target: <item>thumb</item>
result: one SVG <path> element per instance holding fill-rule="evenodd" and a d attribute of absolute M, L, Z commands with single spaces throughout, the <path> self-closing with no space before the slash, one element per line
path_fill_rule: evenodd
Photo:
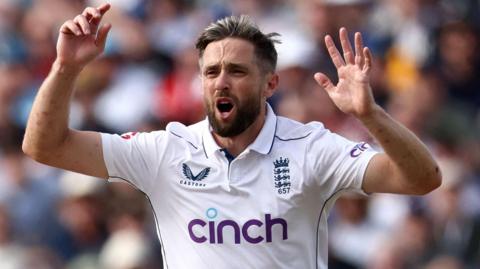
<path fill-rule="evenodd" d="M 327 92 L 331 91 L 335 87 L 331 81 L 325 74 L 319 72 L 314 74 L 314 78 L 320 86 L 324 88 Z"/>
<path fill-rule="evenodd" d="M 97 38 L 95 42 L 98 48 L 99 47 L 102 51 L 104 50 L 107 38 L 107 36 L 111 28 L 111 24 L 105 24 L 99 29 L 97 34 Z"/>

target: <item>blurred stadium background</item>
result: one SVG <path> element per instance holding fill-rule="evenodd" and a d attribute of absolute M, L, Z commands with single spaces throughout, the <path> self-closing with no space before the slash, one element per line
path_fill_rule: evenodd
<path fill-rule="evenodd" d="M 395 118 L 407 126 L 426 142 L 440 164 L 444 175 L 444 185 L 425 197 L 378 194 L 367 197 L 349 196 L 339 199 L 329 219 L 330 268 L 401 269 L 419 268 L 442 269 L 480 268 L 480 55 L 479 49 L 480 1 L 474 0 L 221 0 L 110 0 L 113 7 L 104 20 L 113 24 L 104 55 L 84 69 L 78 80 L 70 117 L 72 127 L 107 132 L 147 131 L 162 128 L 171 120 L 190 123 L 203 119 L 201 90 L 198 81 L 196 52 L 193 45 L 199 31 L 211 21 L 226 15 L 245 13 L 251 15 L 265 32 L 280 32 L 282 44 L 278 45 L 281 82 L 277 95 L 270 100 L 277 113 L 304 122 L 320 119 L 330 129 L 354 140 L 372 141 L 358 122 L 338 111 L 312 78 L 314 71 L 321 70 L 335 76 L 333 67 L 323 45 L 325 32 L 336 36 L 339 26 L 346 26 L 350 32 L 361 31 L 375 58 L 372 85 L 376 100 Z M 55 56 L 55 44 L 59 26 L 82 11 L 86 5 L 98 5 L 101 1 L 65 0 L 0 0 L 0 269 L 46 268 L 91 269 L 140 269 L 161 268 L 161 254 L 150 209 L 144 197 L 126 184 L 110 183 L 38 164 L 27 158 L 20 152 L 24 128 L 33 99 Z"/>

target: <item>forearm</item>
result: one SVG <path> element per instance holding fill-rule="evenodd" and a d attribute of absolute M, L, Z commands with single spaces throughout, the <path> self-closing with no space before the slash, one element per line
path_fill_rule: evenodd
<path fill-rule="evenodd" d="M 73 91 L 75 81 L 80 71 L 76 68 L 70 68 L 63 66 L 55 61 L 48 76 L 42 84 L 35 99 L 29 118 L 26 129 L 23 145 L 23 150 L 29 155 L 35 158 L 42 158 L 60 147 L 67 137 L 69 132 L 68 124 L 70 101 Z"/>
<path fill-rule="evenodd" d="M 425 189 L 428 191 L 438 186 L 441 182 L 441 174 L 437 164 L 426 147 L 412 132 L 389 116 L 381 107 L 376 106 L 370 114 L 360 119 L 384 150 L 392 164 L 392 174 L 387 177 L 393 180 L 397 180 L 398 185 L 405 186 L 414 192 L 423 193 Z"/>

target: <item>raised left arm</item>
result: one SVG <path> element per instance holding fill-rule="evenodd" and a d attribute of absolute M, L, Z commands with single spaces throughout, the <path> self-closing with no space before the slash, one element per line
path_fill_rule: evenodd
<path fill-rule="evenodd" d="M 340 39 L 343 52 L 343 58 L 328 34 L 324 39 L 331 58 L 337 69 L 339 80 L 335 86 L 324 73 L 316 73 L 314 78 L 326 91 L 337 107 L 345 113 L 353 115 L 360 120 L 382 147 L 385 153 L 381 153 L 374 156 L 367 168 L 362 188 L 366 193 L 380 192 L 406 194 L 426 194 L 441 185 L 441 173 L 436 162 L 426 147 L 412 132 L 389 116 L 382 108 L 375 103 L 369 83 L 369 79 L 372 62 L 372 56 L 368 48 L 363 46 L 361 34 L 357 32 L 355 36 L 355 52 L 352 48 L 345 28 L 340 28 Z"/>

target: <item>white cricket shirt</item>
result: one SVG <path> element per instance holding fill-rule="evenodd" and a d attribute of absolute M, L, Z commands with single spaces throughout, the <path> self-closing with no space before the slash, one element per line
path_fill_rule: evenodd
<path fill-rule="evenodd" d="M 257 268 L 327 268 L 327 215 L 334 201 L 341 192 L 350 190 L 361 192 L 362 179 L 369 161 L 375 153 L 366 143 L 354 143 L 325 129 L 321 123 L 315 122 L 304 124 L 276 115 L 268 104 L 268 109 L 265 123 L 258 137 L 247 149 L 230 162 L 211 136 L 208 119 L 187 127 L 179 123 L 170 123 L 165 130 L 148 133 L 130 133 L 122 136 L 102 134 L 104 156 L 110 180 L 121 179 L 129 182 L 147 195 L 153 207 L 158 235 L 162 248 L 165 268 L 178 269 Z"/>

